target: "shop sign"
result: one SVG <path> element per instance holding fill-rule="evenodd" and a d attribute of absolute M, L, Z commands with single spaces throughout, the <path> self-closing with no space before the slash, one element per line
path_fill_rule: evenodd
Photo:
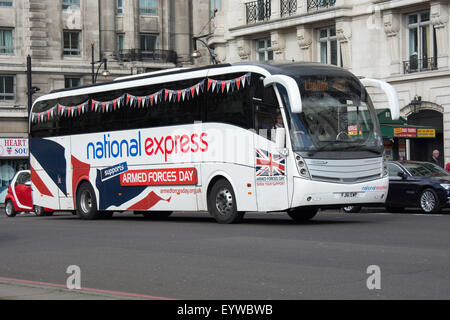
<path fill-rule="evenodd" d="M 420 138 L 434 138 L 436 137 L 436 133 L 435 129 L 418 129 L 417 132 L 417 137 Z"/>
<path fill-rule="evenodd" d="M 402 127 L 400 128 L 394 128 L 394 137 L 399 137 L 412 138 L 416 138 L 417 136 L 417 128 L 410 128 Z"/>
<path fill-rule="evenodd" d="M 26 158 L 29 154 L 29 150 L 28 139 L 18 138 L 0 138 L 0 157 L 7 158 Z"/>

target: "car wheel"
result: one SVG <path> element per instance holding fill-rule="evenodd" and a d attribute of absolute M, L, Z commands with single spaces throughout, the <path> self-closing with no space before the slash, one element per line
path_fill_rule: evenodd
<path fill-rule="evenodd" d="M 292 209 L 287 212 L 288 214 L 294 221 L 299 222 L 306 222 L 314 218 L 317 214 L 319 210 L 320 209 L 312 208 L 294 208 L 296 209 Z"/>
<path fill-rule="evenodd" d="M 15 217 L 17 213 L 15 210 L 14 205 L 12 202 L 13 201 L 8 200 L 6 203 L 5 208 L 6 215 L 9 217 Z"/>
<path fill-rule="evenodd" d="M 43 207 L 38 206 L 34 206 L 34 212 L 36 216 L 42 217 L 47 215 L 46 212 L 45 212 Z"/>
<path fill-rule="evenodd" d="M 422 193 L 420 197 L 420 206 L 423 212 L 427 214 L 432 214 L 437 213 L 441 210 L 438 197 L 436 193 L 433 189 L 425 189 Z"/>
<path fill-rule="evenodd" d="M 385 207 L 385 208 L 387 212 L 395 214 L 396 213 L 403 213 L 405 209 L 401 207 L 394 207 L 389 206 Z"/>
<path fill-rule="evenodd" d="M 145 219 L 154 220 L 163 220 L 169 218 L 172 214 L 174 212 L 168 211 L 157 211 L 151 212 L 153 211 L 148 211 L 146 212 L 140 212 L 137 214 L 141 214 L 143 215 Z"/>
<path fill-rule="evenodd" d="M 346 213 L 359 213 L 361 211 L 362 207 L 360 206 L 345 206 L 347 207 L 343 207 L 342 210 Z"/>
<path fill-rule="evenodd" d="M 79 217 L 83 220 L 94 220 L 98 219 L 99 215 L 97 208 L 97 203 L 95 193 L 92 187 L 89 183 L 85 182 L 80 185 L 80 186 L 77 192 L 76 200 L 77 208 L 77 213 Z"/>
<path fill-rule="evenodd" d="M 210 214 L 215 218 L 218 223 L 223 224 L 230 224 L 237 223 L 241 221 L 245 213 L 243 212 L 238 212 L 237 209 L 236 199 L 234 191 L 230 183 L 226 179 L 221 179 L 215 183 L 210 192 L 208 196 L 208 209 Z"/>

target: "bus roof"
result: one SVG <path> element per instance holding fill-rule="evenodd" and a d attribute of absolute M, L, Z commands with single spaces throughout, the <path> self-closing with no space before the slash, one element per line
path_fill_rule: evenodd
<path fill-rule="evenodd" d="M 116 81 L 91 85 L 68 89 L 55 90 L 48 94 L 40 97 L 35 101 L 32 108 L 32 113 L 36 104 L 41 101 L 57 99 L 74 96 L 123 89 L 130 87 L 136 87 L 160 83 L 178 81 L 188 79 L 211 76 L 216 76 L 222 73 L 229 73 L 252 72 L 259 73 L 265 76 L 280 74 L 291 76 L 309 76 L 316 75 L 339 76 L 353 76 L 350 72 L 345 69 L 334 66 L 316 63 L 304 62 L 285 62 L 271 63 L 239 62 L 241 63 L 212 65 L 194 68 L 177 68 L 128 77 L 117 78 Z"/>

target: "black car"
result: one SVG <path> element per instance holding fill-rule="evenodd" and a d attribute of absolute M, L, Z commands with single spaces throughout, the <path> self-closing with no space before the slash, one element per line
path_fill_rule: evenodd
<path fill-rule="evenodd" d="M 425 213 L 437 213 L 443 208 L 450 205 L 450 174 L 440 167 L 432 163 L 413 161 L 392 161 L 387 163 L 389 174 L 389 190 L 385 205 L 387 212 L 400 213 L 406 208 L 419 208 Z M 359 212 L 362 208 L 358 206 L 349 206 L 342 209 L 346 212 Z"/>

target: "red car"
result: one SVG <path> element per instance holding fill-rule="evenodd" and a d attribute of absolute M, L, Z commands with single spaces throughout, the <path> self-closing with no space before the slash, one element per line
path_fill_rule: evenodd
<path fill-rule="evenodd" d="M 5 199 L 5 209 L 7 217 L 15 217 L 18 212 L 34 212 L 38 216 L 49 216 L 53 214 L 52 210 L 44 208 L 37 206 L 33 206 L 31 186 L 31 174 L 29 170 L 24 170 L 16 173 L 16 174 L 8 188 L 8 192 Z"/>

